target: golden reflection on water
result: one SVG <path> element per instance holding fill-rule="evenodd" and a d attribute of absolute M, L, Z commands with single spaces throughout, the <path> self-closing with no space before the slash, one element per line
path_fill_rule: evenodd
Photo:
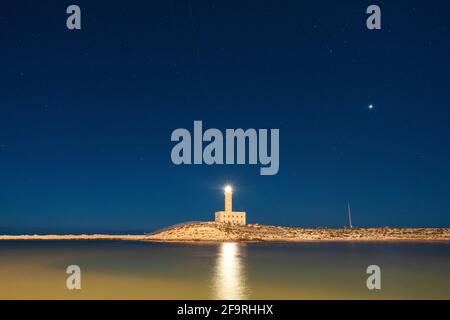
<path fill-rule="evenodd" d="M 248 299 L 247 292 L 245 269 L 245 264 L 243 260 L 243 256 L 242 247 L 236 243 L 222 243 L 219 247 L 218 257 L 216 259 L 213 282 L 214 284 L 214 299 L 229 300 L 233 300 Z"/>
<path fill-rule="evenodd" d="M 422 243 L 414 244 L 343 244 L 339 243 L 311 244 L 254 244 L 232 243 L 196 245 L 184 245 L 123 242 L 0 242 L 0 299 L 203 299 L 440 299 L 450 299 L 450 267 L 449 244 Z M 365 273 L 367 266 L 375 262 L 382 266 L 382 290 L 375 292 L 367 290 Z M 72 264 L 78 264 L 82 270 L 82 290 L 67 290 L 66 285 L 66 267 Z"/>

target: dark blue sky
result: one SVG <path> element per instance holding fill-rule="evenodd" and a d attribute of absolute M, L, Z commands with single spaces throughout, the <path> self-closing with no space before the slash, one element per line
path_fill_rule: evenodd
<path fill-rule="evenodd" d="M 347 224 L 346 201 L 352 202 L 354 226 L 450 227 L 450 101 L 450 29 L 448 1 L 227 1 L 210 0 L 128 1 L 1 1 L 0 17 L 0 233 L 57 232 L 143 232 L 183 221 L 211 220 L 214 212 L 223 207 L 223 186 L 227 183 L 234 185 L 234 207 L 248 211 L 248 222 L 280 225 L 337 227 Z M 202 120 L 205 128 L 280 128 L 280 170 L 277 176 L 259 176 L 259 166 L 176 166 L 172 164 L 170 133 L 180 126 L 192 130 L 193 120 Z M 379 4 L 382 10 L 382 31 L 367 31 L 365 10 L 369 4 Z M 82 8 L 82 31 L 66 30 L 66 6 L 76 4 Z"/>

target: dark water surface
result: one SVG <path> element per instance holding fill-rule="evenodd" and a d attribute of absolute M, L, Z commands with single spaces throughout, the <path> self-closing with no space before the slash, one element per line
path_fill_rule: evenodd
<path fill-rule="evenodd" d="M 118 241 L 0 241 L 0 299 L 231 299 L 443 299 L 450 299 L 450 244 L 434 242 L 421 243 L 405 242 L 359 243 L 352 242 L 330 243 L 256 244 L 227 243 L 219 244 L 173 244 Z M 67 290 L 66 285 L 66 268 L 70 265 L 78 265 L 81 269 L 81 290 Z M 367 277 L 366 270 L 369 265 L 378 265 L 381 269 L 381 290 L 368 290 L 366 284 Z"/>

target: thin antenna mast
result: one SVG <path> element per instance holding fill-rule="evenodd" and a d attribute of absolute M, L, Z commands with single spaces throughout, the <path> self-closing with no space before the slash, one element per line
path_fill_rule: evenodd
<path fill-rule="evenodd" d="M 350 203 L 348 201 L 348 212 L 349 224 L 350 228 L 353 228 L 352 224 L 351 213 Z"/>

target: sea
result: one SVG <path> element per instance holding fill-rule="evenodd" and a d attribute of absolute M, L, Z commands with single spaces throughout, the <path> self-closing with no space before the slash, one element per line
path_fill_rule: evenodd
<path fill-rule="evenodd" d="M 0 299 L 450 299 L 450 242 L 319 242 L 285 243 L 162 243 L 127 241 L 0 241 Z M 68 280 L 72 275 L 70 265 L 79 267 L 79 289 L 69 289 Z M 374 289 L 374 276 L 378 284 Z"/>

